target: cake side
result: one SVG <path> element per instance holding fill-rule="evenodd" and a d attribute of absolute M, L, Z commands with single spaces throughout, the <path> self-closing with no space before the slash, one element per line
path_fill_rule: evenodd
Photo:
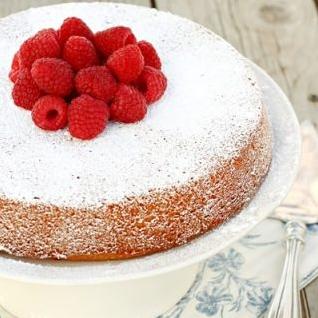
<path fill-rule="evenodd" d="M 220 168 L 200 178 L 180 187 L 174 187 L 161 191 L 154 191 L 139 197 L 133 197 L 117 204 L 106 205 L 96 209 L 65 209 L 57 207 L 44 205 L 29 205 L 4 199 L 0 199 L 0 245 L 4 251 L 13 255 L 34 258 L 47 258 L 77 260 L 99 260 L 122 259 L 145 255 L 169 249 L 186 243 L 198 236 L 220 225 L 240 211 L 254 196 L 267 172 L 271 161 L 271 145 L 270 130 L 265 109 L 256 129 L 251 135 L 248 143 L 235 158 L 224 162 Z"/>

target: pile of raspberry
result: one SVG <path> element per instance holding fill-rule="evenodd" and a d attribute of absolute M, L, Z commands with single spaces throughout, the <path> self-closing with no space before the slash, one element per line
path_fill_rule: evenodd
<path fill-rule="evenodd" d="M 68 127 L 70 134 L 74 137 L 85 140 L 94 138 L 105 130 L 109 120 L 124 123 L 133 123 L 141 120 L 146 116 L 148 106 L 161 98 L 167 88 L 167 80 L 161 69 L 161 61 L 153 45 L 146 41 L 137 41 L 131 29 L 124 26 L 112 27 L 94 34 L 84 21 L 75 17 L 65 19 L 59 30 L 49 29 L 42 30 L 24 42 L 14 57 L 9 77 L 14 84 L 12 92 L 12 96 L 16 105 L 31 111 L 33 122 L 40 128 L 45 130 L 54 131 Z"/>

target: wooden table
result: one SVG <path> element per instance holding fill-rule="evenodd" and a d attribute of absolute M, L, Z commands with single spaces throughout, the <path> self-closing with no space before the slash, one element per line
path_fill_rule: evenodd
<path fill-rule="evenodd" d="M 124 2 L 147 6 L 169 11 L 189 18 L 204 25 L 223 37 L 227 40 L 243 54 L 265 69 L 279 84 L 293 103 L 296 112 L 300 120 L 310 119 L 318 130 L 318 11 L 314 0 L 125 0 L 112 2 Z M 0 0 L 0 16 L 4 16 L 16 11 L 32 7 L 63 2 L 73 2 L 70 0 Z M 309 304 L 310 318 L 318 318 L 318 279 L 305 289 L 302 294 L 304 302 Z"/>

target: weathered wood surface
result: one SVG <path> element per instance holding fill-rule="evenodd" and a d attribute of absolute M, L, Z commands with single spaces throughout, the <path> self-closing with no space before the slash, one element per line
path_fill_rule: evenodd
<path fill-rule="evenodd" d="M 310 314 L 310 318 L 318 318 L 318 279 L 316 279 L 316 280 L 306 287 L 305 291 L 306 291 L 307 300 L 308 300 Z"/>
<path fill-rule="evenodd" d="M 15 12 L 27 9 L 31 7 L 37 7 L 52 4 L 64 3 L 73 2 L 101 2 L 105 1 L 106 2 L 105 0 L 0 0 L 0 17 L 2 17 L 10 14 Z M 150 6 L 151 1 L 147 0 L 113 0 L 110 2 L 115 2 L 128 3 L 146 6 Z"/>
<path fill-rule="evenodd" d="M 156 0 L 158 9 L 167 10 L 180 15 L 185 16 L 202 24 L 224 37 L 246 56 L 265 69 L 278 83 L 286 93 L 292 102 L 300 120 L 309 119 L 315 122 L 318 128 L 318 62 L 317 56 L 318 48 L 318 16 L 313 0 L 194 0 Z"/>

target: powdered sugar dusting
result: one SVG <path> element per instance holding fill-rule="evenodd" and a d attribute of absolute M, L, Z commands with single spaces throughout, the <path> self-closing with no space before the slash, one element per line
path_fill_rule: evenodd
<path fill-rule="evenodd" d="M 41 202 L 63 206 L 82 207 L 119 201 L 126 197 L 143 194 L 153 189 L 162 189 L 189 181 L 200 177 L 224 160 L 233 158 L 244 145 L 259 123 L 262 111 L 261 96 L 253 75 L 246 62 L 229 44 L 197 24 L 169 14 L 132 6 L 109 4 L 80 4 L 76 3 L 28 10 L 0 21 L 0 28 L 2 36 L 0 40 L 0 94 L 1 98 L 0 115 L 1 136 L 0 141 L 0 195 L 12 199 L 30 202 Z M 168 79 L 168 88 L 164 97 L 150 108 L 146 119 L 139 123 L 130 125 L 110 124 L 107 131 L 98 138 L 85 142 L 73 139 L 67 131 L 52 133 L 43 132 L 33 125 L 29 113 L 14 106 L 10 96 L 11 84 L 7 77 L 13 55 L 25 38 L 45 27 L 58 27 L 64 18 L 73 15 L 83 18 L 94 31 L 118 24 L 130 25 L 138 39 L 150 40 L 156 47 L 162 59 L 164 72 Z"/>

